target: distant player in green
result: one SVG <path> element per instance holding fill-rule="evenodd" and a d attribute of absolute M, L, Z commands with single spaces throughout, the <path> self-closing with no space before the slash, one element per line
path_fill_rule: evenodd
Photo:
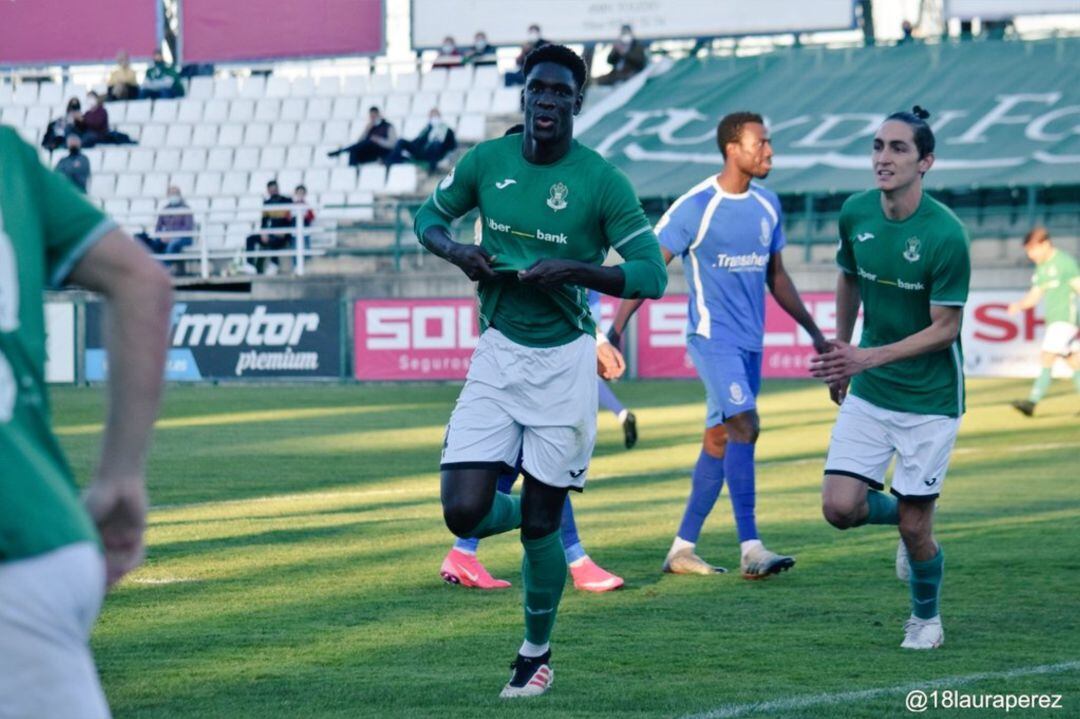
<path fill-rule="evenodd" d="M 586 301 L 589 288 L 614 296 L 659 298 L 664 292 L 667 276 L 655 235 L 627 178 L 596 153 L 573 140 L 573 118 L 580 109 L 587 69 L 580 57 L 564 46 L 547 45 L 531 53 L 524 62 L 524 133 L 482 142 L 461 159 L 416 215 L 415 232 L 427 249 L 461 268 L 478 286 L 481 335 L 462 391 L 448 425 L 441 462 L 443 513 L 448 528 L 459 537 L 482 537 L 522 528 L 525 635 L 503 698 L 543 694 L 552 683 L 549 640 L 568 571 L 559 532 L 562 509 L 568 490 L 583 488 L 596 434 L 597 360 L 595 326 Z M 451 239 L 450 222 L 478 206 L 484 222 L 482 246 L 458 244 Z M 523 488 L 520 498 L 495 491 L 499 475 L 513 466 L 522 453 Z M 614 248 L 625 261 L 619 266 L 602 266 L 606 253 Z"/>
<path fill-rule="evenodd" d="M 0 717 L 100 719 L 109 715 L 87 642 L 107 587 L 140 563 L 147 502 L 144 483 L 145 459 L 162 387 L 171 293 L 169 278 L 154 260 L 85 199 L 66 179 L 42 166 L 34 149 L 19 139 L 11 128 L 0 126 L 0 525 Z M 81 501 L 70 469 L 53 434 L 44 375 L 46 343 L 42 293 L 46 286 L 58 287 L 69 281 L 105 295 L 111 319 L 109 342 L 110 374 L 109 405 L 101 458 Z"/>
<path fill-rule="evenodd" d="M 828 522 L 841 530 L 870 523 L 898 525 L 901 538 L 897 553 L 897 575 L 910 583 L 912 614 L 905 624 L 904 649 L 932 649 L 941 645 L 944 636 L 938 607 L 943 574 L 943 552 L 933 536 L 933 513 L 943 484 L 965 404 L 959 327 L 970 281 L 969 241 L 964 226 L 948 208 L 923 192 L 922 177 L 934 164 L 934 136 L 926 120 L 929 114 L 917 106 L 912 111 L 890 115 L 874 136 L 872 159 L 877 188 L 851 196 L 842 207 L 839 226 L 837 309 L 837 337 L 831 350 L 813 358 L 810 373 L 828 383 L 831 396 L 841 407 L 832 434 L 824 472 L 823 511 Z M 864 324 L 859 347 L 849 345 L 860 303 L 863 307 Z M 885 473 L 895 454 L 897 458 L 889 495 L 883 493 Z"/>
<path fill-rule="evenodd" d="M 1080 272 L 1076 260 L 1052 244 L 1049 233 L 1042 226 L 1029 231 L 1024 240 L 1024 246 L 1027 256 L 1036 266 L 1031 289 L 1020 301 L 1010 304 L 1008 310 L 1013 316 L 1034 307 L 1041 301 L 1045 301 L 1045 330 L 1041 352 L 1041 370 L 1027 399 L 1013 401 L 1012 406 L 1029 418 L 1033 415 L 1037 404 L 1045 395 L 1052 381 L 1052 368 L 1058 358 L 1063 358 L 1073 370 L 1073 382 L 1080 393 L 1080 341 L 1078 337 L 1077 298 L 1080 294 Z"/>

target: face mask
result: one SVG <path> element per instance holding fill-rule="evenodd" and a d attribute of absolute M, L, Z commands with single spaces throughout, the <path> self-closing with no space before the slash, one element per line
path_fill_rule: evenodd
<path fill-rule="evenodd" d="M 168 195 L 168 204 L 174 206 L 180 204 L 181 200 L 180 196 L 176 195 Z"/>
<path fill-rule="evenodd" d="M 80 148 L 70 148 L 68 153 L 72 156 L 76 156 L 80 154 Z"/>
<path fill-rule="evenodd" d="M 540 38 L 540 34 L 534 31 L 530 31 L 528 35 L 529 42 L 537 42 Z"/>
<path fill-rule="evenodd" d="M 482 50 L 486 45 L 486 41 L 482 40 L 477 40 L 474 45 L 475 49 L 480 50 Z"/>
<path fill-rule="evenodd" d="M 629 34 L 623 34 L 620 38 L 621 42 L 627 45 L 631 44 L 633 40 L 633 36 Z"/>
<path fill-rule="evenodd" d="M 442 48 L 443 54 L 449 54 L 453 52 L 454 46 L 450 44 L 444 44 Z"/>

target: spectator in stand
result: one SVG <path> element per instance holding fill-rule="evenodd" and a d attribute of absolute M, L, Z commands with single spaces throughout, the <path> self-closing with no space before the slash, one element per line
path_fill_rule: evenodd
<path fill-rule="evenodd" d="M 144 232 L 136 234 L 136 238 L 142 241 L 152 253 L 160 255 L 175 255 L 193 244 L 193 235 L 186 235 L 177 233 L 195 233 L 195 220 L 178 187 L 170 185 L 167 191 L 167 201 L 157 218 L 155 228 L 155 236 L 151 237 Z M 179 274 L 180 262 L 173 266 L 173 274 Z"/>
<path fill-rule="evenodd" d="M 109 128 L 109 117 L 101 96 L 96 91 L 92 91 L 87 95 L 92 107 L 83 114 L 81 120 L 76 123 L 76 127 L 81 136 L 84 147 L 89 148 L 97 144 L 134 144 L 132 138 L 126 134 Z"/>
<path fill-rule="evenodd" d="M 522 47 L 516 60 L 517 70 L 513 72 L 510 72 L 505 75 L 505 85 L 508 87 L 518 85 L 523 85 L 525 80 L 523 69 L 526 56 L 532 51 L 550 43 L 542 37 L 539 24 L 531 24 L 528 29 L 527 41 Z"/>
<path fill-rule="evenodd" d="M 109 75 L 107 83 L 108 88 L 107 95 L 107 100 L 125 100 L 136 99 L 140 93 L 135 72 L 130 66 L 128 54 L 124 51 L 120 51 L 117 56 L 117 66 Z"/>
<path fill-rule="evenodd" d="M 356 166 L 362 164 L 383 160 L 393 149 L 397 140 L 396 132 L 391 124 L 382 116 L 378 106 L 372 106 L 369 110 L 369 122 L 361 138 L 357 143 L 329 152 L 327 156 L 334 157 L 343 153 L 348 153 L 350 166 Z"/>
<path fill-rule="evenodd" d="M 306 199 L 307 187 L 301 184 L 294 189 L 293 204 L 304 206 L 304 211 L 302 219 L 304 227 L 309 227 L 314 223 L 315 217 L 314 210 L 307 205 Z M 294 218 L 290 217 L 291 221 L 295 222 Z"/>
<path fill-rule="evenodd" d="M 66 138 L 69 154 L 61 159 L 56 165 L 55 170 L 69 179 L 82 193 L 87 194 L 91 173 L 90 161 L 81 151 L 81 137 L 75 132 L 70 132 Z"/>
<path fill-rule="evenodd" d="M 435 173 L 439 162 L 457 146 L 456 138 L 453 131 L 443 119 L 437 108 L 432 108 L 429 115 L 429 122 L 414 140 L 399 140 L 384 162 L 388 167 L 396 163 L 404 162 L 408 159 L 426 164 L 430 175 Z"/>
<path fill-rule="evenodd" d="M 77 132 L 78 124 L 82 121 L 81 104 L 78 98 L 70 98 L 63 116 L 50 121 L 46 129 L 41 145 L 47 150 L 51 152 L 64 146 L 66 136 L 71 133 Z"/>
<path fill-rule="evenodd" d="M 433 63 L 433 69 L 439 68 L 448 69 L 462 66 L 462 56 L 452 36 L 446 36 L 440 49 L 440 53 Z"/>
<path fill-rule="evenodd" d="M 139 96 L 144 99 L 163 99 L 178 98 L 184 96 L 184 89 L 178 73 L 173 67 L 165 62 L 161 51 L 155 51 L 153 55 L 153 65 L 147 70 Z"/>
<path fill-rule="evenodd" d="M 496 48 L 489 43 L 484 32 L 476 32 L 474 39 L 474 45 L 465 52 L 463 58 L 463 63 L 478 66 L 492 66 L 497 65 Z"/>
<path fill-rule="evenodd" d="M 598 85 L 613 85 L 621 83 L 642 71 L 648 65 L 644 46 L 634 35 L 630 25 L 623 25 L 620 32 L 620 36 L 609 53 L 607 60 L 613 69 L 608 73 L 595 79 Z"/>
<path fill-rule="evenodd" d="M 264 208 L 260 225 L 263 230 L 277 228 L 293 228 L 294 222 L 289 209 L 265 209 L 277 205 L 291 205 L 293 200 L 280 194 L 277 180 L 272 180 L 267 183 L 267 195 L 263 201 Z M 292 233 L 274 234 L 262 232 L 247 236 L 246 249 L 249 253 L 258 250 L 281 250 L 288 247 L 293 237 Z M 267 258 L 257 256 L 252 263 L 251 259 L 242 266 L 242 271 L 246 274 L 257 274 L 263 272 L 264 262 Z M 269 263 L 265 263 L 265 275 L 276 275 L 279 270 L 279 262 L 277 257 L 269 257 Z"/>

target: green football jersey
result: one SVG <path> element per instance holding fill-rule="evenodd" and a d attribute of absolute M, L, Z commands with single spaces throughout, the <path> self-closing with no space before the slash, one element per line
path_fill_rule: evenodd
<path fill-rule="evenodd" d="M 860 346 L 866 348 L 895 343 L 931 325 L 930 309 L 933 304 L 960 307 L 967 301 L 970 276 L 969 243 L 966 230 L 954 213 L 925 192 L 916 213 L 901 222 L 885 218 L 878 189 L 852 195 L 842 206 L 839 223 L 840 240 L 836 260 L 844 272 L 857 275 L 863 307 L 863 328 Z M 866 370 L 852 378 L 850 393 L 887 410 L 958 417 L 965 409 L 962 346 L 959 337 L 949 348 Z"/>
<path fill-rule="evenodd" d="M 75 482 L 52 430 L 44 373 L 45 342 L 43 288 L 60 285 L 89 247 L 116 226 L 84 198 L 67 179 L 47 169 L 39 161 L 35 151 L 9 128 L 0 126 L 0 459 L 0 562 L 38 555 L 75 542 L 97 541 L 97 532 L 82 505 Z"/>
<path fill-rule="evenodd" d="M 595 326 L 588 309 L 586 287 L 564 286 L 549 289 L 518 282 L 515 274 L 546 258 L 563 258 L 601 265 L 609 249 L 614 249 L 626 260 L 621 266 L 625 275 L 624 297 L 659 296 L 666 285 L 667 273 L 655 235 L 626 176 L 597 153 L 574 140 L 568 154 L 550 166 L 530 163 L 522 155 L 523 135 L 517 134 L 481 143 L 462 157 L 417 214 L 414 228 L 418 237 L 435 225 L 449 227 L 449 222 L 478 206 L 483 221 L 481 245 L 493 257 L 498 279 L 478 282 L 481 332 L 492 326 L 517 343 L 540 348 L 568 343 L 583 333 L 594 334 Z"/>
<path fill-rule="evenodd" d="M 1076 293 L 1070 284 L 1080 275 L 1076 260 L 1061 250 L 1056 248 L 1052 255 L 1043 263 L 1037 265 L 1032 279 L 1033 285 L 1042 290 L 1045 310 L 1045 323 L 1066 322 L 1077 325 Z"/>

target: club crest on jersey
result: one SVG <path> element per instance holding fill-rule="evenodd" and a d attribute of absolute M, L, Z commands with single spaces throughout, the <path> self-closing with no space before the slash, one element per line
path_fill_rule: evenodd
<path fill-rule="evenodd" d="M 550 195 L 546 202 L 549 207 L 555 211 L 558 211 L 567 208 L 567 203 L 566 198 L 568 194 L 568 187 L 564 184 L 560 182 L 553 185 L 550 189 Z"/>
<path fill-rule="evenodd" d="M 904 259 L 910 262 L 915 262 L 920 259 L 921 241 L 916 237 L 911 237 L 906 240 L 905 250 L 903 254 Z"/>
<path fill-rule="evenodd" d="M 736 405 L 741 405 L 745 403 L 747 398 L 740 384 L 736 382 L 732 382 L 729 388 L 729 393 L 731 402 Z"/>
<path fill-rule="evenodd" d="M 760 232 L 759 240 L 762 246 L 765 247 L 769 246 L 770 242 L 771 227 L 766 219 L 762 217 L 760 224 L 761 234 Z"/>

